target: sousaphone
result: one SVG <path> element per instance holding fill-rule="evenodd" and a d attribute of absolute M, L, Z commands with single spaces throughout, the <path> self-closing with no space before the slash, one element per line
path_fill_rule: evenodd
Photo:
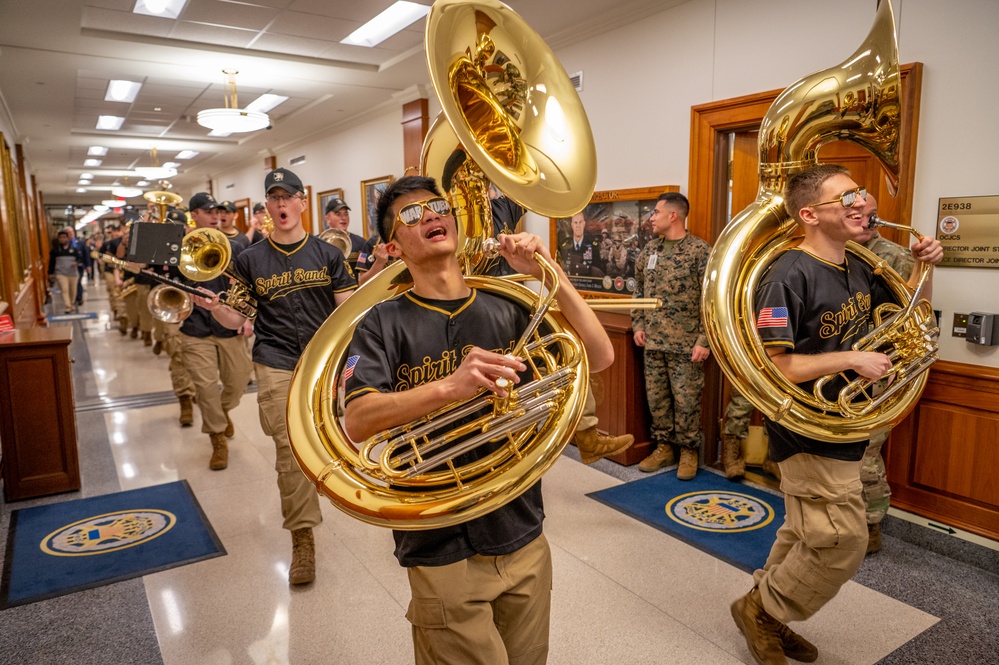
<path fill-rule="evenodd" d="M 834 399 L 822 394 L 822 387 L 835 376 L 822 377 L 811 394 L 786 379 L 771 362 L 755 328 L 754 293 L 766 270 L 778 256 L 799 241 L 795 220 L 785 211 L 783 193 L 788 178 L 818 163 L 817 153 L 822 144 L 846 139 L 870 151 L 881 165 L 893 192 L 897 187 L 900 172 L 901 84 L 894 18 L 890 0 L 882 0 L 867 39 L 845 62 L 797 81 L 776 98 L 761 124 L 758 141 L 760 184 L 757 199 L 728 223 L 713 248 L 707 263 L 702 299 L 705 331 L 720 367 L 736 389 L 767 417 L 804 436 L 824 441 L 845 443 L 866 440 L 876 431 L 899 422 L 915 404 L 926 382 L 926 371 L 936 358 L 938 333 L 930 304 L 919 296 L 931 268 L 924 265 L 916 292 L 882 260 L 855 242 L 846 243 L 850 255 L 871 265 L 898 301 L 874 313 L 877 327 L 854 345 L 855 350 L 885 352 L 893 362 L 887 389 L 865 379 L 851 379 Z"/>
<path fill-rule="evenodd" d="M 346 354 L 354 328 L 373 306 L 410 288 L 404 264 L 398 260 L 369 281 L 336 310 L 318 330 L 298 363 L 289 391 L 288 428 L 292 449 L 304 473 L 338 509 L 371 524 L 399 529 L 428 529 L 460 523 L 493 511 L 529 489 L 560 455 L 580 417 L 589 375 L 585 351 L 560 314 L 548 306 L 558 288 L 556 272 L 548 267 L 542 297 L 520 284 L 507 280 L 473 276 L 489 228 L 484 222 L 486 178 L 525 207 L 545 215 L 568 216 L 583 208 L 591 199 L 595 182 L 595 149 L 584 110 L 562 66 L 541 39 L 510 8 L 497 1 L 438 0 L 427 17 L 425 46 L 431 77 L 447 121 L 439 120 L 424 142 L 423 174 L 434 176 L 449 190 L 462 241 L 460 251 L 468 285 L 513 300 L 533 313 L 531 328 L 517 342 L 535 377 L 516 386 L 516 396 L 501 401 L 486 393 L 360 443 L 351 442 L 344 430 L 338 392 L 342 385 Z M 475 463 L 458 467 L 451 457 L 484 444 L 495 449 Z M 448 423 L 485 410 L 491 412 L 454 436 Z"/>

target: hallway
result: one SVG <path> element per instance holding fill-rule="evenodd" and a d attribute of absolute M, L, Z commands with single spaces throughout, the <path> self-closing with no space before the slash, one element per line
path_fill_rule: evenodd
<path fill-rule="evenodd" d="M 5 543 L 11 510 L 186 479 L 228 552 L 225 556 L 62 597 L 0 611 L 0 663 L 12 665 L 109 663 L 187 665 L 412 663 L 409 627 L 404 617 L 409 596 L 406 574 L 394 559 L 391 532 L 352 520 L 323 500 L 324 523 L 316 529 L 318 581 L 302 588 L 289 588 L 290 535 L 283 531 L 273 468 L 273 442 L 261 432 L 253 388 L 231 414 L 235 427 L 227 470 L 209 471 L 210 444 L 196 411 L 195 427 L 180 428 L 178 403 L 171 393 L 166 359 L 111 326 L 104 287 L 88 284 L 84 311 L 97 317 L 58 324 L 74 326 L 73 365 L 83 491 L 0 506 L 0 535 Z M 550 658 L 551 665 L 686 663 L 729 665 L 753 661 L 729 614 L 729 604 L 752 585 L 748 574 L 583 495 L 639 476 L 638 471 L 606 461 L 584 467 L 571 447 L 545 478 L 546 534 L 552 546 L 555 567 Z M 792 626 L 820 648 L 819 664 L 920 663 L 999 663 L 999 552 L 930 531 L 898 517 L 888 517 L 883 552 L 869 557 L 854 580 L 814 619 Z"/>

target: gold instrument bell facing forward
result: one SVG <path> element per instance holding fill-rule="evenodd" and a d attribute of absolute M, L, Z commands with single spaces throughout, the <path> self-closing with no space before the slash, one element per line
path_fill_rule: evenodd
<path fill-rule="evenodd" d="M 423 174 L 437 179 L 450 195 L 459 235 L 459 252 L 468 286 L 510 299 L 532 312 L 532 324 L 513 345 L 523 350 L 534 377 L 517 385 L 516 396 L 498 402 L 486 393 L 355 444 L 345 433 L 338 396 L 353 329 L 373 306 L 410 288 L 402 260 L 389 265 L 337 308 L 317 332 L 298 363 L 289 391 L 288 431 L 294 453 L 304 473 L 337 508 L 367 523 L 404 530 L 437 528 L 465 522 L 495 510 L 530 488 L 556 461 L 575 430 L 588 389 L 589 371 L 585 352 L 561 314 L 548 306 L 558 289 L 558 271 L 547 265 L 542 296 L 514 281 L 473 275 L 476 262 L 463 257 L 486 254 L 491 225 L 486 179 L 526 208 L 548 216 L 568 216 L 585 207 L 595 186 L 595 148 L 584 110 L 564 69 L 542 40 L 507 6 L 497 1 L 437 0 L 428 14 L 425 45 L 431 77 L 447 121 L 438 118 L 424 143 Z M 492 414 L 455 434 L 448 423 L 486 408 Z M 454 457 L 485 444 L 491 447 L 477 462 L 459 466 Z"/>

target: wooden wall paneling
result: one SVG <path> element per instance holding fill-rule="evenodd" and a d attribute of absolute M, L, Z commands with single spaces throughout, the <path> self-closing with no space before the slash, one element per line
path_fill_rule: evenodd
<path fill-rule="evenodd" d="M 922 398 L 911 415 L 894 429 L 886 447 L 886 464 L 892 492 L 892 506 L 999 541 L 999 486 L 995 481 L 999 468 L 999 369 L 938 360 L 931 370 Z"/>
<path fill-rule="evenodd" d="M 418 171 L 421 167 L 422 147 L 429 126 L 428 117 L 428 101 L 425 97 L 406 103 L 403 107 L 404 158 L 403 175 L 413 167 Z"/>

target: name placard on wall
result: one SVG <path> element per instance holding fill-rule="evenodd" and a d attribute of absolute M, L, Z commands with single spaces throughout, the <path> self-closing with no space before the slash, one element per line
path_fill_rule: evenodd
<path fill-rule="evenodd" d="M 943 198 L 939 199 L 937 226 L 937 238 L 941 241 L 944 251 L 944 257 L 939 266 L 955 267 L 999 268 L 999 196 Z"/>

